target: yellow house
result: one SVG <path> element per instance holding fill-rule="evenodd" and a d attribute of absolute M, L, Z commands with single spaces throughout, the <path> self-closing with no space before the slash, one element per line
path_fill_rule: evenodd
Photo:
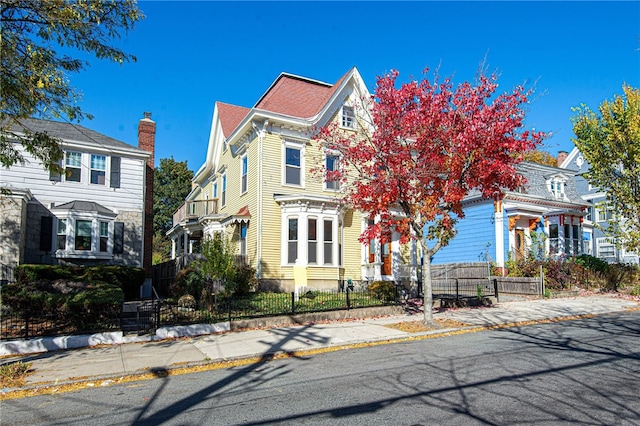
<path fill-rule="evenodd" d="M 252 107 L 248 108 L 217 102 L 214 110 L 206 160 L 194 176 L 191 191 L 182 207 L 174 214 L 173 227 L 168 234 L 172 241 L 172 258 L 178 258 L 198 251 L 199 240 L 218 232 L 230 236 L 236 242 L 239 258 L 255 268 L 261 288 L 289 291 L 302 287 L 313 289 L 338 289 L 346 279 L 356 283 L 374 280 L 416 281 L 418 256 L 414 245 L 401 247 L 396 235 L 389 244 L 361 244 L 358 239 L 370 219 L 366 216 L 348 209 L 340 200 L 341 190 L 339 181 L 326 182 L 321 171 L 339 166 L 340 158 L 334 153 L 326 152 L 319 143 L 311 139 L 313 130 L 334 121 L 348 131 L 366 131 L 356 118 L 361 100 L 371 96 L 355 66 L 333 84 L 285 73 L 281 74 Z"/>

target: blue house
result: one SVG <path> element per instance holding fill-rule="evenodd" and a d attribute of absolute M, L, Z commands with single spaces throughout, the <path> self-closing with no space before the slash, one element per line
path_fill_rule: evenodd
<path fill-rule="evenodd" d="M 608 237 L 603 230 L 609 227 L 610 223 L 616 220 L 610 209 L 607 208 L 607 202 L 606 192 L 589 184 L 584 175 L 591 167 L 576 146 L 570 153 L 560 152 L 559 159 L 559 167 L 577 172 L 575 179 L 576 190 L 581 197 L 588 205 L 583 224 L 583 241 L 584 253 L 594 256 L 611 263 L 628 263 L 639 264 L 639 255 L 617 247 L 614 240 Z"/>
<path fill-rule="evenodd" d="M 553 257 L 572 257 L 583 253 L 583 222 L 589 206 L 579 195 L 574 179 L 576 171 L 533 163 L 525 162 L 518 165 L 518 172 L 526 178 L 527 183 L 514 191 L 504 191 L 499 201 L 483 198 L 480 194 L 468 196 L 463 205 L 465 216 L 456 226 L 457 234 L 447 247 L 440 250 L 433 258 L 433 264 L 490 261 L 502 267 L 508 259 L 521 259 L 533 251 L 534 255 L 549 255 Z"/>

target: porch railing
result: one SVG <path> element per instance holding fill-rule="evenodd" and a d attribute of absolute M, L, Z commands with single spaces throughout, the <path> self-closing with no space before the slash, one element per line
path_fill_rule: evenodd
<path fill-rule="evenodd" d="M 173 213 L 173 223 L 174 225 L 188 220 L 197 219 L 201 217 L 218 213 L 218 198 L 212 199 L 187 201 Z"/>

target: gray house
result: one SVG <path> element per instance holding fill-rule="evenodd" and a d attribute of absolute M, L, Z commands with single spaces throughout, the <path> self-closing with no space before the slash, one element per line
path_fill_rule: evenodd
<path fill-rule="evenodd" d="M 589 170 L 590 166 L 576 146 L 570 153 L 560 152 L 558 158 L 559 167 L 576 172 L 575 183 L 576 189 L 581 197 L 588 205 L 587 214 L 584 221 L 583 244 L 585 253 L 613 263 L 617 262 L 639 264 L 639 255 L 617 247 L 614 241 L 605 234 L 602 229 L 606 229 L 616 219 L 612 212 L 607 207 L 607 202 L 606 192 L 599 188 L 592 187 L 583 175 Z"/>
<path fill-rule="evenodd" d="M 153 158 L 155 139 L 155 123 L 149 118 L 150 114 L 138 122 L 138 148 L 75 124 L 35 119 L 22 120 L 21 127 L 14 126 L 10 133 L 26 161 L 0 170 L 0 233 L 0 262 L 4 271 L 9 271 L 18 264 L 52 264 L 69 263 L 83 265 L 110 264 L 146 267 L 151 265 Z M 44 132 L 60 140 L 64 155 L 61 165 L 65 170 L 64 174 L 51 174 L 43 168 L 42 163 L 24 150 L 17 137 L 25 133 L 25 128 L 33 132 Z"/>

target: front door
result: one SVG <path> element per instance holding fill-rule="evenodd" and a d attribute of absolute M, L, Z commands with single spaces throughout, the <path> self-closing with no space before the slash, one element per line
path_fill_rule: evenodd
<path fill-rule="evenodd" d="M 381 275 L 392 275 L 392 257 L 390 247 L 390 242 L 381 245 L 381 252 L 382 262 L 381 271 Z"/>
<path fill-rule="evenodd" d="M 525 255 L 525 235 L 523 229 L 516 229 L 515 236 L 515 256 L 516 260 L 523 260 Z"/>
<path fill-rule="evenodd" d="M 381 267 L 380 274 L 384 276 L 385 275 L 392 275 L 392 264 L 391 243 L 379 244 L 379 240 L 373 239 L 369 241 L 369 263 L 375 263 L 376 259 L 376 248 L 380 248 Z"/>

